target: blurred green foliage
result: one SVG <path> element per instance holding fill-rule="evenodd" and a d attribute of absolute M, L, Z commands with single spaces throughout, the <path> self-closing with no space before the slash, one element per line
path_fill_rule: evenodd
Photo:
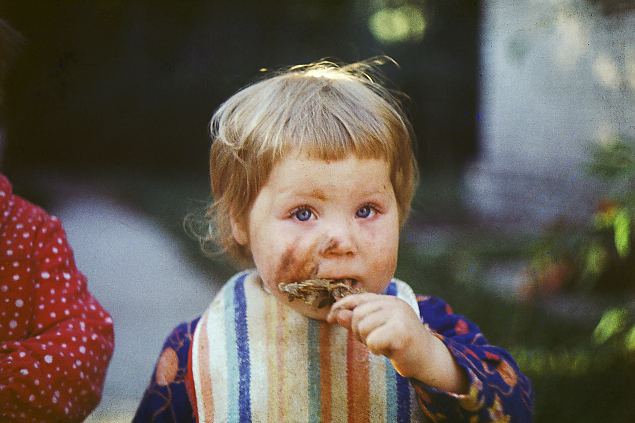
<path fill-rule="evenodd" d="M 411 41 L 419 41 L 423 38 L 426 25 L 425 17 L 422 8 L 416 4 L 405 2 L 398 2 L 403 4 L 391 7 L 386 1 L 381 1 L 379 8 L 368 18 L 368 24 L 370 31 L 377 40 L 386 44 L 397 43 Z"/>
<path fill-rule="evenodd" d="M 536 245 L 531 267 L 536 291 L 549 293 L 555 290 L 564 289 L 588 293 L 631 292 L 635 289 L 635 257 L 632 250 L 633 236 L 632 228 L 635 217 L 635 141 L 631 139 L 618 139 L 608 143 L 596 145 L 592 153 L 592 159 L 588 165 L 589 173 L 602 181 L 604 191 L 591 219 L 581 226 L 574 227 L 562 222 L 551 227 Z M 549 272 L 558 266 L 563 269 L 555 287 L 549 286 Z"/>

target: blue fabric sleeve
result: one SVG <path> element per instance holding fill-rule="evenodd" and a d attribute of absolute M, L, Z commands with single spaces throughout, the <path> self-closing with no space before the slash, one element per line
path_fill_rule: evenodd
<path fill-rule="evenodd" d="M 160 355 L 155 366 L 149 385 L 146 389 L 136 412 L 133 422 L 196 422 L 186 389 L 185 382 L 188 366 L 189 351 L 193 334 L 199 319 L 199 317 L 191 322 L 181 324 L 174 329 L 165 341 Z"/>
<path fill-rule="evenodd" d="M 458 364 L 465 372 L 469 381 L 469 392 L 461 395 L 441 391 L 413 379 L 411 381 L 417 393 L 419 403 L 426 415 L 434 421 L 451 421 L 488 422 L 493 421 L 532 422 L 534 396 L 530 381 L 520 370 L 511 355 L 502 348 L 490 345 L 477 326 L 462 316 L 454 313 L 449 305 L 438 298 L 417 296 L 422 321 L 427 324 L 435 336 L 442 340 Z"/>

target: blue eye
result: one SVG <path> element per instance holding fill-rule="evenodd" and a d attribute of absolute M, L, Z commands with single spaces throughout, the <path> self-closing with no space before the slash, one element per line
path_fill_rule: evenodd
<path fill-rule="evenodd" d="M 357 217 L 362 218 L 368 218 L 371 214 L 373 210 L 371 207 L 371 206 L 366 205 L 368 206 L 364 206 L 357 210 L 356 215 Z"/>
<path fill-rule="evenodd" d="M 312 217 L 313 213 L 309 209 L 305 208 L 301 208 L 296 210 L 293 214 L 299 221 L 307 221 Z"/>

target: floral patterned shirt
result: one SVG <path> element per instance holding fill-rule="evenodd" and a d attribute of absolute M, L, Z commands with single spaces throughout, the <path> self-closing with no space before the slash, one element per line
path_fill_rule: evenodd
<path fill-rule="evenodd" d="M 428 324 L 433 333 L 443 341 L 459 365 L 468 375 L 470 388 L 468 394 L 460 395 L 441 391 L 415 380 L 410 380 L 417 395 L 419 405 L 430 421 L 475 422 L 528 422 L 532 421 L 533 393 L 530 381 L 520 370 L 510 354 L 503 349 L 489 344 L 477 326 L 460 315 L 454 313 L 448 304 L 436 297 L 416 296 L 422 321 Z M 196 422 L 190 399 L 193 395 L 193 384 L 189 366 L 191 341 L 199 319 L 176 327 L 166 340 L 151 379 L 136 413 L 134 422 Z"/>

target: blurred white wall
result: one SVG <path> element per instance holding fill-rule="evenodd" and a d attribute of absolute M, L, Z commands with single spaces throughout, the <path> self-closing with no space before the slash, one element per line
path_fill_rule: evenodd
<path fill-rule="evenodd" d="M 89 290 L 111 314 L 115 329 L 115 351 L 107 373 L 102 401 L 87 422 L 120 422 L 131 421 L 145 389 L 149 383 L 155 363 L 160 353 L 164 340 L 179 323 L 191 320 L 200 315 L 211 301 L 219 286 L 218 281 L 211 281 L 194 266 L 182 252 L 176 239 L 168 233 L 152 218 L 127 207 L 100 191 L 100 187 L 66 180 L 62 186 L 59 181 L 47 186 L 48 192 L 54 192 L 59 200 L 52 211 L 62 220 L 79 269 L 87 276 Z"/>
<path fill-rule="evenodd" d="M 466 175 L 467 201 L 482 216 L 531 228 L 537 223 L 545 223 L 562 214 L 571 218 L 582 217 L 594 208 L 593 198 L 599 194 L 588 189 L 593 185 L 584 172 L 591 142 L 608 142 L 619 134 L 635 137 L 633 118 L 635 114 L 635 10 L 607 16 L 587 0 L 485 0 L 484 5 L 481 57 L 482 61 L 482 92 L 480 112 L 482 154 Z"/>

